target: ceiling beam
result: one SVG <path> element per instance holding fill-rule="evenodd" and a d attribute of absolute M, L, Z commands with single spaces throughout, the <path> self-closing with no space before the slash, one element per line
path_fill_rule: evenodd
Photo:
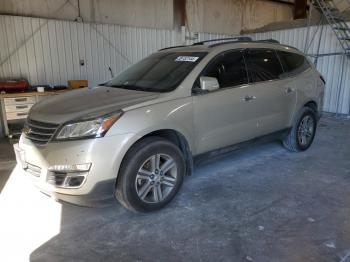
<path fill-rule="evenodd" d="M 187 25 L 186 24 L 186 0 L 173 0 L 174 19 L 174 23 L 175 27 L 179 27 Z"/>
<path fill-rule="evenodd" d="M 295 0 L 294 17 L 294 19 L 303 19 L 307 17 L 307 0 Z"/>
<path fill-rule="evenodd" d="M 294 1 L 282 0 L 263 0 L 265 1 L 272 2 L 281 3 L 279 4 L 284 4 L 288 5 L 293 6 L 295 5 Z"/>

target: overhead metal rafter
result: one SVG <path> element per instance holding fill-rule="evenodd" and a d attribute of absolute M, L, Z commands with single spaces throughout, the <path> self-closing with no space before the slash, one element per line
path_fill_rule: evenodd
<path fill-rule="evenodd" d="M 307 0 L 295 0 L 294 17 L 294 19 L 303 19 L 307 17 Z"/>

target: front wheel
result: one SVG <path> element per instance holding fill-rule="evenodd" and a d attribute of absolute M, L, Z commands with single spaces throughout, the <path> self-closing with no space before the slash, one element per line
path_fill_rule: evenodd
<path fill-rule="evenodd" d="M 290 151 L 296 152 L 303 151 L 307 150 L 311 145 L 314 139 L 317 125 L 317 121 L 316 112 L 312 109 L 308 107 L 304 107 L 299 113 L 297 118 L 293 125 L 293 126 L 288 135 L 283 141 L 284 146 Z"/>
<path fill-rule="evenodd" d="M 122 205 L 131 210 L 145 212 L 157 210 L 163 207 L 172 200 L 178 191 L 182 183 L 185 171 L 185 162 L 182 154 L 179 148 L 169 141 L 160 137 L 148 137 L 135 144 L 129 151 L 124 158 L 118 177 L 116 192 L 116 197 Z"/>

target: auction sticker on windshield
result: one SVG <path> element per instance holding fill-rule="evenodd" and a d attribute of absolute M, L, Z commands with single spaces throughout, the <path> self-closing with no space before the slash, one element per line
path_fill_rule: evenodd
<path fill-rule="evenodd" d="M 186 62 L 194 62 L 200 57 L 190 56 L 178 56 L 175 60 L 175 61 Z"/>

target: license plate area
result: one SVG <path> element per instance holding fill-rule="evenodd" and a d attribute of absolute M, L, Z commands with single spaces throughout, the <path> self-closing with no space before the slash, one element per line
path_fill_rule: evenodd
<path fill-rule="evenodd" d="M 14 144 L 14 149 L 16 157 L 16 160 L 19 165 L 24 169 L 28 168 L 28 166 L 26 162 L 25 153 L 25 151 L 19 148 L 18 144 Z"/>

